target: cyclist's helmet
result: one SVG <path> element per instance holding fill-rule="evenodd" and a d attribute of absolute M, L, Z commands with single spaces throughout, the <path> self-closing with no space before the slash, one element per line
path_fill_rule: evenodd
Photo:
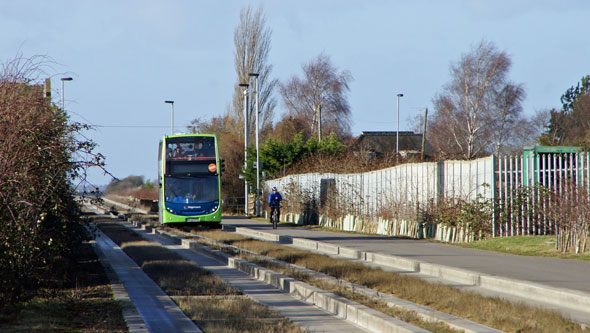
<path fill-rule="evenodd" d="M 273 187 L 272 190 L 273 191 L 277 191 L 277 187 Z"/>

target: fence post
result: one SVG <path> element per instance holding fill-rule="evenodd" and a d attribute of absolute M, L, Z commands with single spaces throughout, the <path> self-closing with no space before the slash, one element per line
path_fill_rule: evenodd
<path fill-rule="evenodd" d="M 437 177 L 436 182 L 436 202 L 437 206 L 444 198 L 445 188 L 445 181 L 444 183 L 445 175 L 445 166 L 444 161 L 438 161 L 436 165 L 437 165 L 437 169 L 436 173 Z"/>
<path fill-rule="evenodd" d="M 491 189 L 492 199 L 493 214 L 492 227 L 492 237 L 496 237 L 496 228 L 498 217 L 499 212 L 497 212 L 498 205 L 496 189 L 498 184 L 501 180 L 501 175 L 497 174 L 497 157 L 494 153 L 491 160 L 492 162 L 492 184 L 490 185 Z M 498 176 L 498 183 L 496 180 Z"/>

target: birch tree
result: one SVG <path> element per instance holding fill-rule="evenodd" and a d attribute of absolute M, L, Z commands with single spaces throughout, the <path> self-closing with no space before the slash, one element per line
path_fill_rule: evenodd
<path fill-rule="evenodd" d="M 454 155 L 469 159 L 496 151 L 501 151 L 509 138 L 511 131 L 515 130 L 514 126 L 521 120 L 521 103 L 524 98 L 524 90 L 522 85 L 511 83 L 507 77 L 511 64 L 509 56 L 503 51 L 498 50 L 494 43 L 483 41 L 463 55 L 459 61 L 450 67 L 451 80 L 434 99 L 435 113 L 430 124 L 432 128 L 430 140 L 437 150 L 444 155 Z"/>

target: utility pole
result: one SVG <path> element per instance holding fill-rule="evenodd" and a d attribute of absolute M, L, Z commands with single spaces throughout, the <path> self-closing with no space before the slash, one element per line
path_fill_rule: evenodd
<path fill-rule="evenodd" d="M 427 122 L 428 108 L 425 108 L 424 123 L 423 127 L 422 140 L 421 161 L 422 160 L 424 160 L 424 156 L 425 142 L 427 126 Z"/>
<path fill-rule="evenodd" d="M 255 106 L 256 118 L 255 116 L 256 124 L 255 140 L 256 142 L 256 191 L 255 198 L 256 216 L 259 217 L 261 213 L 260 210 L 260 195 L 259 191 L 260 187 L 260 169 L 259 146 L 259 100 L 258 81 L 259 73 L 250 73 L 249 76 L 255 77 Z"/>
<path fill-rule="evenodd" d="M 62 110 L 65 111 L 65 96 L 64 89 L 65 89 L 64 85 L 64 81 L 71 81 L 74 79 L 70 77 L 63 77 L 65 78 L 61 78 L 62 86 Z"/>
<path fill-rule="evenodd" d="M 247 165 L 247 159 L 248 137 L 248 129 L 249 131 L 248 124 L 248 90 L 249 84 L 242 83 L 238 85 L 244 88 L 243 92 L 244 96 L 244 140 L 245 144 L 244 159 L 244 172 L 246 171 Z M 245 215 L 248 216 L 248 182 L 244 176 L 245 188 L 244 197 L 245 201 L 244 203 Z"/>
<path fill-rule="evenodd" d="M 399 156 L 398 157 L 399 153 L 399 105 L 400 97 L 401 97 L 405 96 L 401 93 L 398 93 L 397 96 L 397 122 L 396 141 L 396 161 L 398 160 Z"/>
<path fill-rule="evenodd" d="M 165 103 L 170 104 L 171 104 L 171 131 L 170 135 L 174 135 L 174 101 L 170 100 L 166 100 Z"/>
<path fill-rule="evenodd" d="M 321 142 L 322 127 L 321 110 L 321 105 L 320 103 L 317 107 L 318 127 L 318 142 Z"/>

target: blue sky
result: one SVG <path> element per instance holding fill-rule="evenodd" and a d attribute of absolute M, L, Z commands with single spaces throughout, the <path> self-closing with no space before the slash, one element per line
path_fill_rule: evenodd
<path fill-rule="evenodd" d="M 170 108 L 163 100 L 175 100 L 175 129 L 183 128 L 196 118 L 206 119 L 224 113 L 231 100 L 236 78 L 233 61 L 233 31 L 238 22 L 240 9 L 248 5 L 263 5 L 272 34 L 272 48 L 269 57 L 274 77 L 282 81 L 301 73 L 301 66 L 323 52 L 330 56 L 336 68 L 350 70 L 354 78 L 349 96 L 352 112 L 352 131 L 357 136 L 362 130 L 396 130 L 396 93 L 404 93 L 400 106 L 400 130 L 409 130 L 411 125 L 408 120 L 428 106 L 432 111 L 432 99 L 449 79 L 449 65 L 482 39 L 491 41 L 511 56 L 513 63 L 509 76 L 515 82 L 524 84 L 527 94 L 523 109 L 527 116 L 539 110 L 558 107 L 561 94 L 590 72 L 590 41 L 587 35 L 587 22 L 590 17 L 590 1 L 579 0 L 565 1 L 346 1 L 319 0 L 281 1 L 110 1 L 24 1 L 0 2 L 0 62 L 4 63 L 20 53 L 25 56 L 44 55 L 52 57 L 56 63 L 47 72 L 51 74 L 55 101 L 60 104 L 61 88 L 60 76 L 72 76 L 74 80 L 65 84 L 66 108 L 73 120 L 101 126 L 87 135 L 99 144 L 98 151 L 106 155 L 108 168 L 115 176 L 142 175 L 155 180 L 157 172 L 156 150 L 159 138 L 170 132 Z M 90 180 L 97 185 L 109 183 L 110 178 L 97 170 L 91 173 Z M 284 107 L 279 103 L 276 114 L 284 113 Z"/>

